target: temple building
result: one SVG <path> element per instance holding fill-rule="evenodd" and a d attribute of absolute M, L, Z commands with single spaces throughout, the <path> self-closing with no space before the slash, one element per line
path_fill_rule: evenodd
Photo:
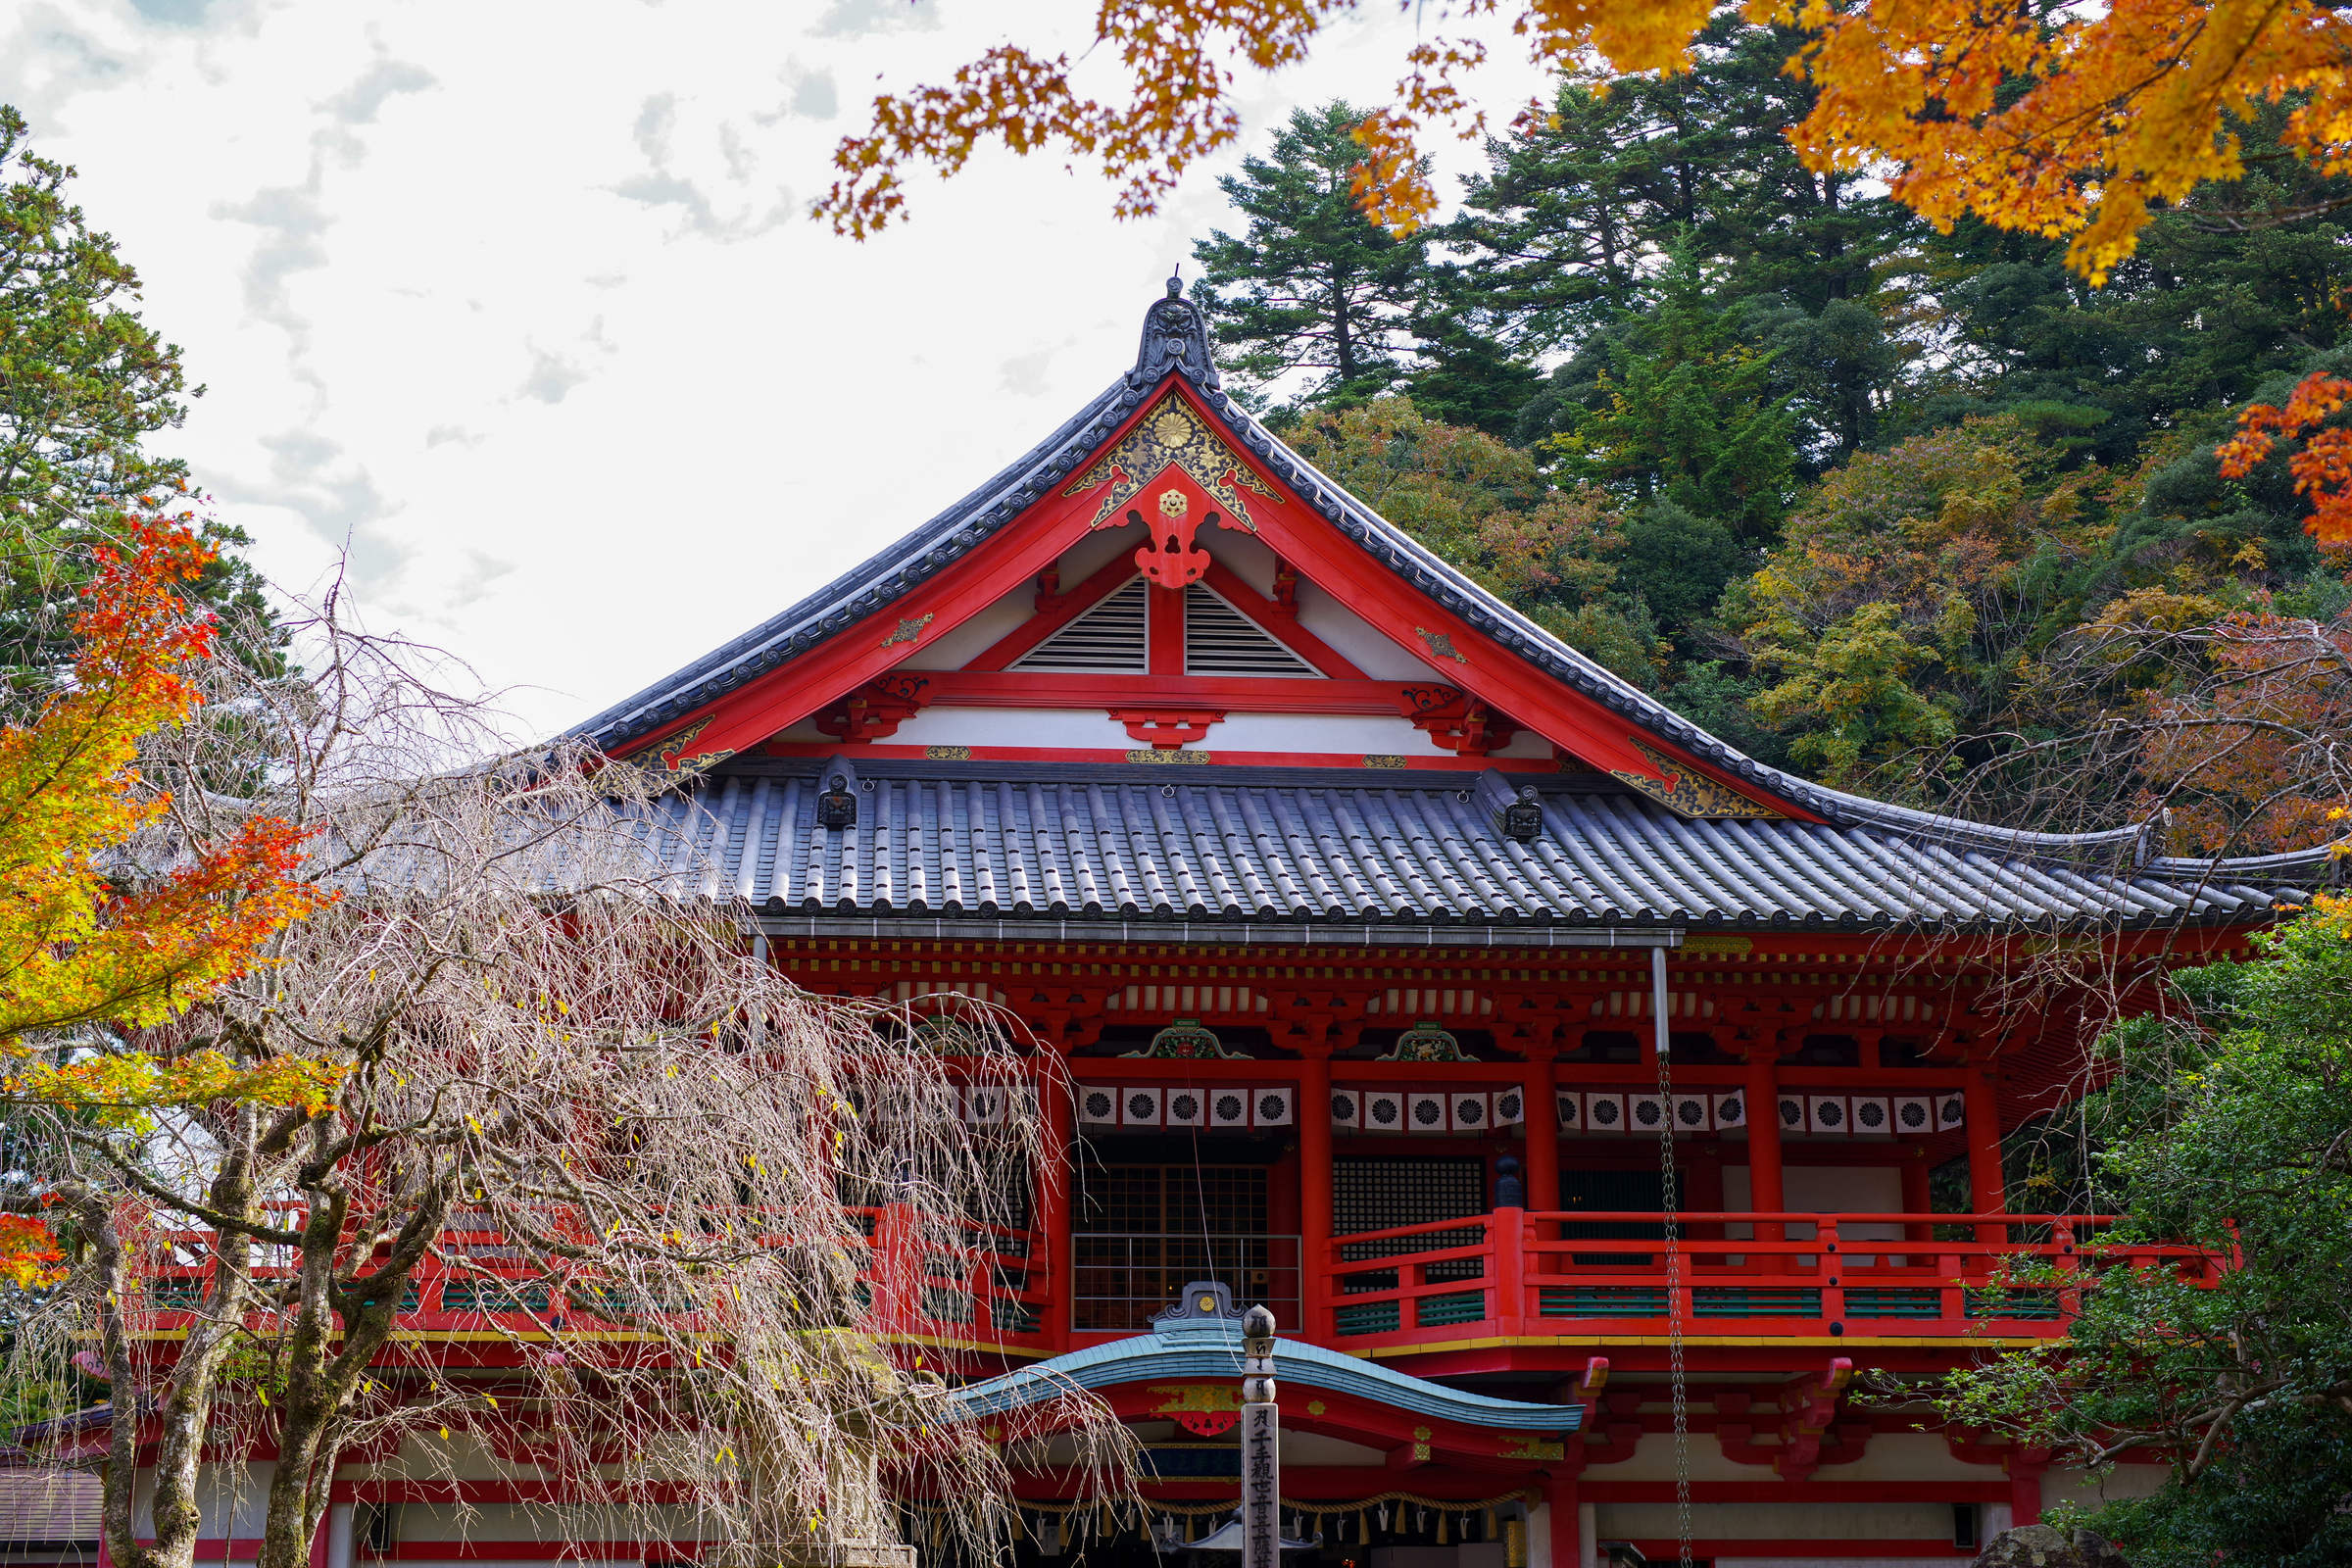
<path fill-rule="evenodd" d="M 2168 858 L 2157 823 L 2073 836 L 2004 831 L 1842 794 L 1758 764 L 1560 643 L 1311 467 L 1221 391 L 1199 312 L 1171 290 L 1149 308 L 1135 366 L 1027 455 L 840 580 L 582 726 L 604 750 L 680 771 L 677 817 L 719 868 L 704 891 L 741 906 L 777 962 L 811 991 L 943 1007 L 984 998 L 1066 1066 L 1073 1094 L 1044 1097 L 1068 1168 L 1038 1186 L 1031 1234 L 1006 1244 L 997 1296 L 923 1330 L 1001 1364 L 990 1400 L 1062 1375 L 1104 1393 L 1150 1447 L 1169 1524 L 1155 1544 L 1085 1534 L 1086 1506 L 1035 1477 L 1024 1555 L 1177 1548 L 1236 1495 L 1231 1357 L 1179 1351 L 1202 1319 L 1263 1301 L 1285 1335 L 1285 1495 L 1325 1559 L 1373 1568 L 1518 1568 L 1678 1553 L 1677 1472 L 1687 1482 L 1693 1553 L 1722 1567 L 1965 1558 L 1986 1534 L 2102 1486 L 2151 1489 L 2161 1470 L 2128 1466 L 2094 1483 L 2026 1451 L 1853 1398 L 1870 1374 L 1924 1376 L 2066 1329 L 2068 1290 L 2002 1286 L 1998 1259 L 2022 1250 L 2071 1268 L 2090 1220 L 2004 1214 L 2001 1139 L 2078 1093 L 2088 1024 L 2051 975 L 2066 953 L 2130 978 L 2237 951 L 2317 857 L 2221 863 Z M 1933 1174 L 1966 1159 L 1965 1223 L 1931 1217 Z"/>
<path fill-rule="evenodd" d="M 1966 1560 L 1989 1533 L 2099 1489 L 2153 1490 L 2153 1464 L 2093 1476 L 1859 1394 L 2065 1333 L 2089 1217 L 2006 1212 L 2001 1141 L 2080 1094 L 2090 1019 L 2065 984 L 2069 963 L 2095 968 L 2147 1006 L 2164 969 L 2239 952 L 2321 857 L 2225 862 L 2171 858 L 2155 822 L 2074 836 L 2009 831 L 1844 795 L 1757 763 L 1565 646 L 1318 472 L 1221 391 L 1200 313 L 1172 290 L 1149 306 L 1135 365 L 1029 453 L 839 580 L 580 727 L 604 753 L 674 772 L 673 827 L 702 846 L 703 885 L 803 987 L 953 1014 L 984 1002 L 1034 1055 L 1056 1168 L 1037 1173 L 1026 1232 L 1004 1237 L 984 1289 L 909 1307 L 906 1343 L 956 1348 L 982 1416 L 1068 1383 L 1100 1392 L 1146 1446 L 1152 1527 L 1123 1534 L 1051 1467 L 1023 1473 L 1021 1561 L 1156 1562 L 1230 1518 L 1239 1490 L 1237 1316 L 1262 1302 L 1281 1332 L 1284 1534 L 1351 1568 L 1588 1568 L 1680 1551 L 1722 1568 Z M 355 1471 L 318 1568 L 350 1568 L 398 1495 Z M 540 1549 L 436 1542 L 420 1517 L 377 1554 L 422 1563 Z M 2008 1284 L 2000 1260 L 2021 1251 L 2055 1263 L 2054 1283 Z M 2149 1254 L 2101 1263 L 2203 1271 L 2202 1257 Z M 962 1115 L 1004 1116 L 1002 1096 L 970 1090 Z"/>

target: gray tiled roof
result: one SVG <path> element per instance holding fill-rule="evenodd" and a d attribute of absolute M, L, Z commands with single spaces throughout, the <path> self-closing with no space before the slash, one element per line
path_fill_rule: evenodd
<path fill-rule="evenodd" d="M 2140 823 L 2087 834 L 2041 834 L 1997 829 L 1835 791 L 1750 759 L 1551 636 L 1319 472 L 1219 390 L 1201 319 L 1190 303 L 1156 300 L 1148 314 L 1137 364 L 1043 442 L 945 512 L 778 615 L 575 727 L 569 734 L 610 750 L 646 736 L 828 641 L 963 557 L 1063 482 L 1173 373 L 1183 375 L 1222 420 L 1225 433 L 1368 554 L 1531 663 L 1629 720 L 1776 797 L 1815 811 L 1838 829 L 1821 838 L 1788 823 L 1755 830 L 1678 822 L 1651 810 L 1661 833 L 1694 848 L 1656 851 L 1657 886 L 1597 884 L 1592 895 L 1606 900 L 1681 901 L 1678 855 L 1708 859 L 1742 845 L 1772 862 L 1817 855 L 1851 858 L 1848 870 L 1818 872 L 1827 887 L 1853 883 L 1819 906 L 1825 914 L 1866 919 L 1885 906 L 1886 880 L 1862 868 L 1879 855 L 1863 845 L 1936 846 L 1910 877 L 1918 889 L 1897 903 L 1940 909 L 1984 876 L 1986 888 L 2007 889 L 2009 873 L 1985 870 L 2019 856 L 2142 863 L 2140 871 L 2193 889 L 2210 879 L 2247 885 L 2314 878 L 2328 865 L 2326 849 L 2239 861 L 2149 861 L 2150 835 Z M 1703 876 L 1688 888 L 1690 899 L 1799 912 L 1798 892 L 1817 872 L 1791 869 L 1785 884 L 1759 864 L 1725 886 Z M 1434 897 L 1409 880 L 1392 892 L 1383 884 L 1362 891 L 1365 908 Z M 1268 892 L 1272 908 L 1323 899 L 1327 890 L 1306 886 Z M 2020 871 L 2011 919 L 2038 906 L 2035 877 Z M 2046 894 L 2060 909 L 2108 896 L 2053 886 Z M 1578 908 L 1588 896 L 1563 883 L 1546 909 Z M 1507 908 L 1519 893 L 1498 882 L 1492 893 Z M 2198 909 L 2218 893 L 2179 894 Z M 1484 901 L 1490 893 L 1465 885 L 1460 897 Z M 1770 889 L 1740 892 L 1743 881 L 1760 878 Z M 903 879 L 890 884 L 891 898 L 905 897 Z"/>
<path fill-rule="evenodd" d="M 2185 861 L 2111 867 L 2095 857 L 1951 845 L 1866 825 L 1688 820 L 1601 776 L 1402 775 L 1387 770 L 847 761 L 760 761 L 728 768 L 664 802 L 662 832 L 695 895 L 777 915 L 1154 922 L 1444 924 L 1775 929 L 2027 928 L 2237 923 L 2266 919 L 2278 888 L 2238 879 L 2203 886 Z M 1502 838 L 1493 814 L 1515 785 L 1540 788 L 1544 831 L 1529 845 Z M 846 771 L 858 801 L 858 824 L 842 830 L 816 826 L 815 795 L 831 774 Z"/>

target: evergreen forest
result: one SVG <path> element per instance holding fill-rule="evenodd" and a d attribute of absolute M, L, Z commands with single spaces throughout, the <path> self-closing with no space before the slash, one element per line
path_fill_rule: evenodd
<path fill-rule="evenodd" d="M 2105 827 L 2165 813 L 2174 854 L 2259 854 L 2325 841 L 2349 803 L 2333 762 L 2352 631 L 2345 562 L 2316 546 L 2282 454 L 2230 480 L 2214 454 L 2250 404 L 2277 403 L 2310 370 L 2352 368 L 2348 181 L 2279 157 L 2159 213 L 2131 260 L 2095 288 L 2066 270 L 2063 242 L 1964 222 L 1941 234 L 1865 178 L 1807 171 L 1783 133 L 1808 112 L 1813 88 L 1781 73 L 1794 36 L 1723 17 L 1684 76 L 1561 83 L 1550 115 L 1490 141 L 1451 220 L 1399 239 L 1361 217 L 1349 198 L 1357 107 L 1303 109 L 1224 186 L 1234 217 L 1193 252 L 1228 384 L 1324 470 L 1582 653 L 1760 760 L 1841 788 L 2033 828 Z"/>

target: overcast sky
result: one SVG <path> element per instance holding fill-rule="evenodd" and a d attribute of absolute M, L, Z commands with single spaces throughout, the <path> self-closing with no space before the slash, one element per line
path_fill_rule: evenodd
<path fill-rule="evenodd" d="M 144 274 L 146 311 L 208 389 L 182 430 L 166 434 L 274 580 L 310 588 L 344 551 L 370 626 L 413 634 L 466 659 L 533 729 L 555 730 L 638 688 L 770 614 L 945 506 L 1050 430 L 1130 363 L 1142 313 L 1193 240 L 1234 220 L 1204 168 L 1157 220 L 1114 223 L 1105 183 L 1055 159 L 984 155 L 954 182 L 917 181 L 911 223 L 858 246 L 806 218 L 836 138 L 860 126 L 872 91 L 938 79 L 996 41 L 1082 50 L 1092 7 L 1055 0 L 0 0 L 0 97 L 28 116 L 39 152 L 78 166 L 77 200 Z M 1296 106 L 1383 95 L 1416 24 L 1386 0 L 1370 0 L 1308 68 L 1245 80 L 1252 152 Z M 1503 41 L 1486 77 L 1501 120 L 1541 84 Z M 1475 150 L 1436 147 L 1450 192 Z"/>

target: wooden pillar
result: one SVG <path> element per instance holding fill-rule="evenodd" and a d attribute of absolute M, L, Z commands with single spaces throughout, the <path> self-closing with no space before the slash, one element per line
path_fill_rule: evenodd
<path fill-rule="evenodd" d="M 1933 1211 L 1930 1168 L 1923 1153 L 1903 1159 L 1900 1168 L 1902 1209 L 1906 1214 L 1925 1215 Z M 1905 1236 L 1908 1241 L 1925 1242 L 1932 1238 L 1932 1224 L 1920 1223 L 1905 1226 Z"/>
<path fill-rule="evenodd" d="M 1304 1048 L 1298 1109 L 1298 1183 L 1301 1247 L 1300 1267 L 1301 1334 L 1314 1343 L 1328 1343 L 1336 1330 L 1329 1313 L 1334 1216 L 1333 1200 L 1330 1044 L 1326 1038 Z"/>
<path fill-rule="evenodd" d="M 1778 1056 L 1775 1043 L 1764 1040 L 1748 1047 L 1745 1093 L 1750 1173 L 1750 1208 L 1762 1214 L 1785 1208 L 1782 1143 L 1777 1075 Z M 1780 1242 L 1786 1237 L 1782 1223 L 1758 1221 L 1752 1227 L 1757 1242 Z M 1752 1268 L 1759 1273 L 1783 1272 L 1779 1256 L 1765 1256 Z"/>
<path fill-rule="evenodd" d="M 2005 1188 L 2001 1158 L 2001 1143 L 1994 1062 L 1970 1063 L 1964 1082 L 1964 1108 L 1970 1159 L 1971 1206 L 1979 1214 L 2005 1213 Z M 2005 1224 L 1984 1224 L 1977 1227 L 1977 1241 L 1986 1244 L 2005 1244 L 2008 1236 Z"/>
<path fill-rule="evenodd" d="M 1577 1475 L 1553 1472 L 1541 1484 L 1546 1528 L 1543 1544 L 1546 1548 L 1541 1556 L 1531 1548 L 1529 1568 L 1588 1568 L 1581 1547 L 1579 1525 L 1581 1492 Z M 1571 1434 L 1570 1442 L 1582 1441 Z"/>
<path fill-rule="evenodd" d="M 2041 1511 L 2041 1480 L 2045 1467 L 2039 1464 L 2012 1462 L 2007 1465 L 2012 1495 L 2012 1527 L 2020 1528 L 2040 1523 Z"/>
<path fill-rule="evenodd" d="M 1526 1206 L 1531 1211 L 1556 1210 L 1559 1206 L 1559 1134 L 1556 1107 L 1556 1043 L 1547 1042 L 1530 1046 L 1523 1077 Z M 1539 1240 L 1552 1240 L 1555 1226 L 1538 1227 Z"/>
<path fill-rule="evenodd" d="M 1073 1152 L 1074 1092 L 1058 1076 L 1039 1084 L 1044 1112 L 1043 1168 L 1038 1174 L 1034 1192 L 1043 1210 L 1038 1228 L 1043 1233 L 1047 1251 L 1049 1305 L 1045 1330 L 1056 1354 L 1067 1349 L 1074 1319 L 1072 1239 L 1077 1162 Z"/>

